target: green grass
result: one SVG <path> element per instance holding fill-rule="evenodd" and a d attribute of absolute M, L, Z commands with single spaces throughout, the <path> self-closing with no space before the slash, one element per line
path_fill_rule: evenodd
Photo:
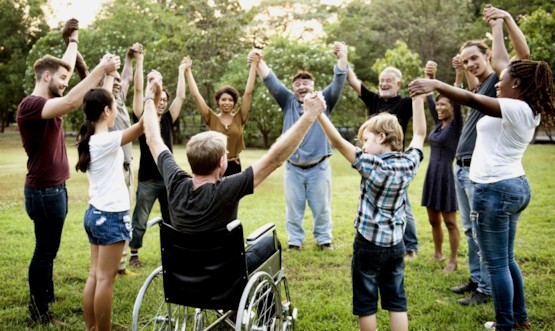
<path fill-rule="evenodd" d="M 350 267 L 354 229 L 352 224 L 356 210 L 359 190 L 359 176 L 337 152 L 331 159 L 333 170 L 333 189 L 332 206 L 335 250 L 330 252 L 319 251 L 311 233 L 312 218 L 308 207 L 305 220 L 306 238 L 303 250 L 284 254 L 284 264 L 294 305 L 299 309 L 298 330 L 357 330 L 357 319 L 351 312 L 351 292 Z M 552 194 L 555 190 L 553 174 L 555 159 L 555 145 L 531 145 L 526 153 L 524 162 L 533 190 L 532 202 L 521 217 L 515 247 L 516 254 L 524 275 L 529 316 L 536 330 L 555 330 L 555 209 Z M 482 323 L 494 318 L 493 304 L 474 307 L 463 307 L 455 302 L 459 297 L 446 289 L 468 279 L 464 234 L 458 258 L 459 270 L 449 275 L 441 273 L 442 266 L 431 261 L 433 245 L 425 209 L 419 206 L 422 185 L 427 162 L 426 158 L 409 191 L 417 223 L 420 251 L 418 259 L 407 264 L 405 283 L 409 308 L 410 330 L 483 330 Z M 17 133 L 0 134 L 0 181 L 2 185 L 0 203 L 0 330 L 24 330 L 27 316 L 28 295 L 27 270 L 34 247 L 34 239 L 32 223 L 24 211 L 22 191 L 26 165 L 26 158 Z M 60 300 L 52 305 L 51 310 L 69 325 L 70 330 L 84 330 L 81 300 L 89 265 L 89 245 L 82 224 L 83 215 L 87 205 L 88 184 L 86 175 L 73 171 L 67 183 L 69 195 L 69 212 L 64 229 L 61 246 L 54 268 L 55 287 Z M 243 199 L 238 211 L 247 233 L 267 222 L 275 222 L 282 243 L 286 243 L 282 169 L 278 169 L 268 180 L 258 187 L 254 195 Z M 133 303 L 140 287 L 147 276 L 160 262 L 158 228 L 146 232 L 141 258 L 145 266 L 141 269 L 132 269 L 138 275 L 116 280 L 114 289 L 113 322 L 116 330 L 130 330 Z M 265 151 L 248 150 L 242 153 L 243 165 L 249 165 Z M 184 146 L 175 146 L 175 154 L 178 162 L 187 170 Z M 380 331 L 389 330 L 387 312 L 379 311 L 378 318 Z M 68 139 L 68 150 L 71 168 L 76 161 L 76 149 Z M 139 157 L 138 144 L 134 146 L 135 159 Z M 152 216 L 160 215 L 157 204 Z M 444 256 L 449 247 L 444 243 Z M 139 162 L 134 162 L 135 170 Z"/>

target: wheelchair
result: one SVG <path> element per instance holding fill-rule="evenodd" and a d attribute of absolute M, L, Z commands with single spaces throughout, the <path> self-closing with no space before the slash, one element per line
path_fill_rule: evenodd
<path fill-rule="evenodd" d="M 297 309 L 292 306 L 286 277 L 281 266 L 281 253 L 274 224 L 268 223 L 249 235 L 245 244 L 243 237 L 243 229 L 240 221 L 236 220 L 228 224 L 226 228 L 209 233 L 183 233 L 176 230 L 160 218 L 156 218 L 148 222 L 148 227 L 158 224 L 160 228 L 160 239 L 162 264 L 149 275 L 139 291 L 134 305 L 132 319 L 132 330 L 195 330 L 253 330 L 284 331 L 293 330 L 297 319 Z M 245 253 L 248 249 L 262 238 L 272 234 L 275 249 L 271 256 L 252 272 L 247 272 Z"/>

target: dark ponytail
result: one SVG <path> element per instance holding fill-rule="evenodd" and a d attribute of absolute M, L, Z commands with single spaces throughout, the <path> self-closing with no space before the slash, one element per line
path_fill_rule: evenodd
<path fill-rule="evenodd" d="M 78 155 L 78 161 L 75 167 L 76 171 L 86 172 L 90 163 L 90 153 L 89 144 L 90 138 L 95 132 L 94 122 L 98 120 L 103 112 L 106 106 L 111 107 L 113 103 L 113 98 L 110 92 L 103 88 L 95 88 L 88 91 L 85 95 L 83 101 L 83 108 L 86 118 L 81 127 L 77 137 Z"/>

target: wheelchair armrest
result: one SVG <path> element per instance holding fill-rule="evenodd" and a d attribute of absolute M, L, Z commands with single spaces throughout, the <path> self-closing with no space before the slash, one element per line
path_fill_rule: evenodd
<path fill-rule="evenodd" d="M 230 232 L 234 229 L 241 224 L 239 220 L 235 220 L 231 222 L 226 225 L 227 230 Z"/>
<path fill-rule="evenodd" d="M 271 231 L 275 231 L 276 226 L 272 223 L 267 223 L 257 229 L 248 236 L 246 240 L 247 245 L 249 245 L 253 244 L 262 237 Z"/>
<path fill-rule="evenodd" d="M 153 227 L 152 226 L 160 223 L 164 221 L 163 220 L 161 217 L 156 217 L 152 219 L 147 222 L 147 228 Z"/>

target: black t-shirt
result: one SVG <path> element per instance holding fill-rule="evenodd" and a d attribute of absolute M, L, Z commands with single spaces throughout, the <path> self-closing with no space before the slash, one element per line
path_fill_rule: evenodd
<path fill-rule="evenodd" d="M 192 176 L 180 168 L 176 163 L 172 154 L 165 150 L 158 156 L 158 168 L 164 179 L 168 195 L 168 201 L 172 226 L 179 231 L 189 233 L 211 231 L 222 228 L 235 219 L 237 206 L 241 198 L 254 192 L 254 174 L 251 166 L 241 172 L 221 179 L 214 183 L 205 184 L 193 190 Z"/>
<path fill-rule="evenodd" d="M 146 137 L 144 134 L 139 137 L 140 149 L 141 154 L 140 157 L 138 179 L 139 181 L 156 180 L 163 180 L 151 154 L 148 146 L 146 142 Z M 160 128 L 162 139 L 171 152 L 173 152 L 173 145 L 172 128 L 173 124 L 170 112 L 165 112 L 160 119 Z M 135 123 L 140 120 L 133 114 L 133 118 Z"/>
<path fill-rule="evenodd" d="M 360 98 L 366 105 L 368 118 L 369 117 L 378 113 L 386 111 L 396 116 L 403 129 L 403 134 L 405 135 L 410 120 L 412 116 L 412 98 L 408 97 L 402 97 L 398 96 L 386 100 L 376 93 L 371 91 L 361 83 L 361 93 Z"/>

